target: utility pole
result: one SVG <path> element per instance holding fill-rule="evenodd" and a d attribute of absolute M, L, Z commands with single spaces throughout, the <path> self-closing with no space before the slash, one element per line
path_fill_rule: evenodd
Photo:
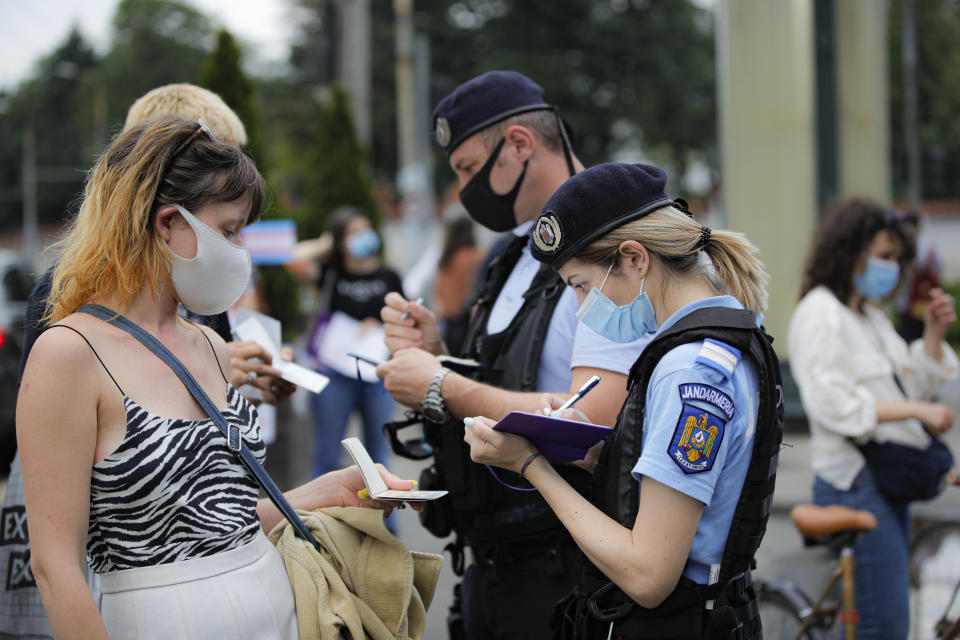
<path fill-rule="evenodd" d="M 413 21 L 413 0 L 394 0 L 395 28 L 395 63 L 398 140 L 398 168 L 397 183 L 401 198 L 401 212 L 406 236 L 405 251 L 405 266 L 410 267 L 423 248 L 423 228 L 428 218 L 428 212 L 426 208 L 427 174 L 424 163 L 418 161 L 417 93 L 416 89 L 415 44 Z"/>
<path fill-rule="evenodd" d="M 922 165 L 919 132 L 916 71 L 917 67 L 916 27 L 915 23 L 914 0 L 903 0 L 902 25 L 902 47 L 904 106 L 904 143 L 906 155 L 907 173 L 908 208 L 911 212 L 920 213 L 922 204 Z"/>
<path fill-rule="evenodd" d="M 37 236 L 37 178 L 36 155 L 36 141 L 32 118 L 28 115 L 24 125 L 22 140 L 22 203 L 24 260 L 31 269 L 35 268 Z"/>
<path fill-rule="evenodd" d="M 416 107 L 416 156 L 422 170 L 424 183 L 422 208 L 425 218 L 429 218 L 435 209 L 434 175 L 431 151 L 431 136 L 430 55 L 429 39 L 425 34 L 416 35 L 414 60 L 416 87 L 415 103 Z"/>
<path fill-rule="evenodd" d="M 416 104 L 415 87 L 413 9 L 413 0 L 394 0 L 395 24 L 395 71 L 396 81 L 399 169 L 401 173 L 416 163 Z"/>
<path fill-rule="evenodd" d="M 338 0 L 337 4 L 341 27 L 337 59 L 339 81 L 347 91 L 358 138 L 363 146 L 370 148 L 372 137 L 371 99 L 370 0 Z"/>

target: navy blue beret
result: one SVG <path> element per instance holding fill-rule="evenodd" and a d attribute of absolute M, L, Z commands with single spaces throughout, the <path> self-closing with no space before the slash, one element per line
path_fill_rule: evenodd
<path fill-rule="evenodd" d="M 531 249 L 534 257 L 556 270 L 588 245 L 621 225 L 644 216 L 656 209 L 673 204 L 673 200 L 664 191 L 667 180 L 666 172 L 656 166 L 641 164 L 609 163 L 595 166 L 577 174 L 564 182 L 545 204 L 533 231 Z"/>
<path fill-rule="evenodd" d="M 449 155 L 466 139 L 481 130 L 515 115 L 535 110 L 554 108 L 544 101 L 542 87 L 522 74 L 512 71 L 490 71 L 463 83 L 439 102 L 432 115 L 434 141 Z"/>

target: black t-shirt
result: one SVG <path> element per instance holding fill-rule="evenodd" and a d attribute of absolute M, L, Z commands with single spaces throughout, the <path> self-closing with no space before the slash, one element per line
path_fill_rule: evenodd
<path fill-rule="evenodd" d="M 336 278 L 330 294 L 329 312 L 340 311 L 359 321 L 369 318 L 379 320 L 386 293 L 393 291 L 402 292 L 402 283 L 396 272 L 383 265 L 370 272 L 361 274 L 354 274 L 325 268 L 319 285 L 321 290 L 325 290 L 326 280 L 333 273 Z"/>

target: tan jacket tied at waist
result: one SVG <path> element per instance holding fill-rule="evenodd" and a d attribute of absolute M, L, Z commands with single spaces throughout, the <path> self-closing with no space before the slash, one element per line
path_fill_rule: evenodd
<path fill-rule="evenodd" d="M 423 637 L 426 611 L 432 601 L 442 562 L 442 556 L 410 551 L 386 529 L 381 510 L 353 507 L 328 507 L 312 512 L 298 512 L 324 550 L 322 555 L 309 543 L 296 536 L 291 526 L 284 520 L 268 536 L 282 554 L 294 592 L 300 640 L 337 640 L 346 637 L 380 640 L 413 640 Z"/>

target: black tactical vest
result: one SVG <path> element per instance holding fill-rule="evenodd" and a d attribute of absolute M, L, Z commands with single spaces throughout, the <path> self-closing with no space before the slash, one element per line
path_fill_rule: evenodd
<path fill-rule="evenodd" d="M 718 583 L 702 586 L 683 576 L 669 597 L 655 609 L 642 608 L 588 561 L 583 563 L 583 573 L 577 590 L 559 603 L 554 620 L 558 639 L 575 640 L 612 637 L 635 638 L 761 638 L 757 600 L 749 578 L 753 558 L 765 532 L 772 501 L 778 457 L 782 435 L 783 409 L 779 364 L 768 334 L 756 326 L 754 313 L 743 310 L 713 307 L 693 311 L 649 344 L 631 370 L 628 386 L 628 397 L 618 417 L 616 433 L 603 450 L 595 471 L 593 503 L 624 526 L 633 529 L 639 504 L 639 485 L 631 473 L 641 453 L 643 416 L 647 387 L 653 370 L 664 355 L 679 345 L 711 338 L 736 347 L 753 358 L 758 365 L 760 400 L 751 460 L 724 549 Z M 707 601 L 715 601 L 709 611 L 706 606 Z"/>
<path fill-rule="evenodd" d="M 442 501 L 451 527 L 465 543 L 471 545 L 476 553 L 480 546 L 541 541 L 563 535 L 564 530 L 558 519 L 538 492 L 523 492 L 512 490 L 498 483 L 484 466 L 470 460 L 469 447 L 463 442 L 464 428 L 460 420 L 439 426 L 431 425 L 427 428 L 428 442 L 433 446 L 436 471 L 436 486 L 450 492 Z M 562 278 L 544 266 L 540 269 L 525 294 L 521 308 L 505 330 L 491 335 L 486 334 L 486 326 L 493 304 L 520 258 L 527 236 L 514 240 L 506 251 L 494 260 L 477 295 L 462 354 L 482 363 L 474 379 L 500 388 L 518 391 L 536 390 L 537 373 L 550 320 L 564 289 Z M 583 490 L 588 484 L 589 474 L 581 469 L 562 464 L 558 470 L 571 484 Z M 496 467 L 495 471 L 506 484 L 529 487 L 517 474 Z"/>

